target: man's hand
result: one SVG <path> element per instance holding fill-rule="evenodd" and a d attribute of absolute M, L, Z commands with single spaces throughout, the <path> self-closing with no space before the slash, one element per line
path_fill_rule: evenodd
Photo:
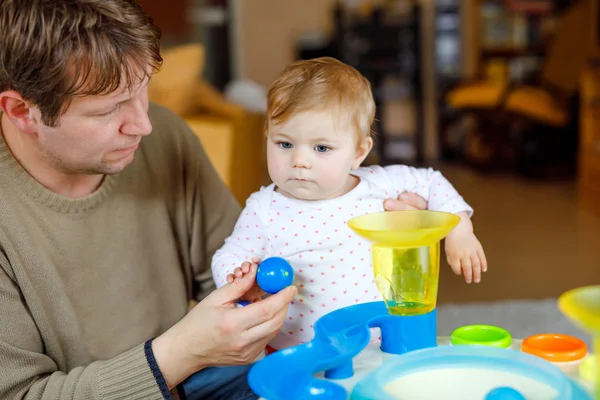
<path fill-rule="evenodd" d="M 445 238 L 445 248 L 447 260 L 455 274 L 459 275 L 462 273 L 467 283 L 475 282 L 476 283 L 480 282 L 482 272 L 487 272 L 487 261 L 481 244 L 473 232 L 473 227 L 470 218 L 464 213 L 458 213 L 461 217 L 461 221 L 451 233 Z"/>
<path fill-rule="evenodd" d="M 212 293 L 194 307 L 183 319 L 162 335 L 154 340 L 152 346 L 155 358 L 170 390 L 190 375 L 208 366 L 246 364 L 251 362 L 263 351 L 270 340 L 275 337 L 281 328 L 286 317 L 289 304 L 297 292 L 297 287 L 291 286 L 265 299 L 236 309 L 235 302 L 246 295 L 255 285 L 257 265 L 253 262 L 248 273 Z"/>
<path fill-rule="evenodd" d="M 426 210 L 428 206 L 427 201 L 418 195 L 413 193 L 404 192 L 396 199 L 386 199 L 384 202 L 384 209 L 387 211 L 418 210 Z"/>

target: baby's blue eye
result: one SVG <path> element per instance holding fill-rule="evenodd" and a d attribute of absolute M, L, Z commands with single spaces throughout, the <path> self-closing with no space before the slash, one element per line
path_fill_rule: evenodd
<path fill-rule="evenodd" d="M 316 151 L 320 153 L 323 153 L 329 151 L 330 149 L 329 147 L 322 145 L 317 145 L 315 148 Z"/>
<path fill-rule="evenodd" d="M 290 149 L 292 148 L 292 144 L 288 142 L 283 142 L 279 143 L 280 147 L 284 149 Z"/>

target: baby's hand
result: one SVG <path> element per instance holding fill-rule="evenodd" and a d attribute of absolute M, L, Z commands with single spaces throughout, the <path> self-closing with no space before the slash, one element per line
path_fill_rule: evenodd
<path fill-rule="evenodd" d="M 479 283 L 481 279 L 481 273 L 487 271 L 487 261 L 482 246 L 471 229 L 463 229 L 459 226 L 445 238 L 445 248 L 447 261 L 456 275 L 463 273 L 466 283 L 474 282 Z"/>
<path fill-rule="evenodd" d="M 244 262 L 241 266 L 234 269 L 233 273 L 227 275 L 226 280 L 228 284 L 234 283 L 238 279 L 240 279 L 244 276 L 249 273 L 253 265 L 258 265 L 261 261 L 258 257 L 254 257 L 250 262 Z M 247 300 L 253 302 L 259 300 L 265 294 L 255 282 L 253 287 L 242 297 L 243 300 Z"/>

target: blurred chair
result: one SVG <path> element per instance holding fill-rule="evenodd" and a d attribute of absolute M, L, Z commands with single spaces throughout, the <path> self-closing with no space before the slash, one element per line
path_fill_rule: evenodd
<path fill-rule="evenodd" d="M 264 185 L 269 183 L 266 164 L 264 130 L 264 114 L 249 112 L 225 99 L 222 94 L 201 77 L 204 67 L 204 47 L 199 44 L 188 44 L 162 50 L 163 67 L 151 80 L 148 88 L 150 101 L 165 106 L 182 117 L 201 140 L 209 158 L 222 179 L 228 186 L 240 204 L 244 204 L 249 195 Z"/>
<path fill-rule="evenodd" d="M 525 175 L 536 176 L 568 174 L 574 174 L 577 148 L 577 107 L 576 94 L 580 76 L 587 58 L 586 50 L 588 41 L 590 0 L 577 1 L 564 11 L 549 49 L 541 73 L 532 83 L 524 84 L 477 82 L 464 84 L 448 93 L 447 100 L 450 106 L 457 110 L 474 116 L 478 127 L 475 140 L 471 144 L 479 148 L 467 150 L 467 157 L 476 165 L 508 163 Z M 476 159 L 478 151 L 482 160 Z"/>

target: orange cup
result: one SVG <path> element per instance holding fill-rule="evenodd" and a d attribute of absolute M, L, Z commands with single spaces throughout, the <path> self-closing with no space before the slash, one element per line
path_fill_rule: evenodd
<path fill-rule="evenodd" d="M 523 340 L 521 349 L 523 352 L 538 356 L 552 363 L 569 363 L 581 361 L 587 356 L 587 347 L 586 343 L 579 339 L 572 336 L 561 334 L 551 334 L 547 333 L 530 336 Z"/>

